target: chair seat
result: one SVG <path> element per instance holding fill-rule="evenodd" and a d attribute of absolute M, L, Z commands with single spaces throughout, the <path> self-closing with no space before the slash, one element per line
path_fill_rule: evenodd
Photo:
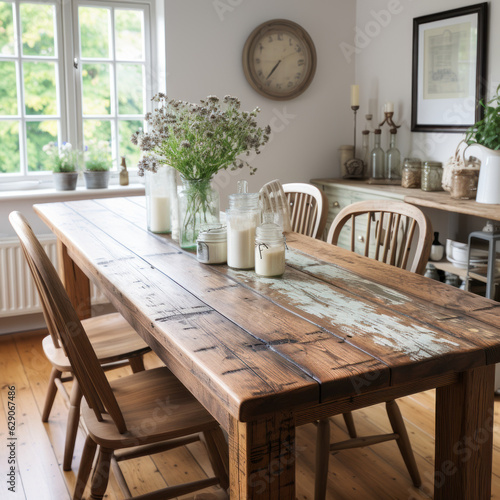
<path fill-rule="evenodd" d="M 93 411 L 84 400 L 82 404 L 82 414 L 89 433 L 95 443 L 105 448 L 118 449 L 158 442 L 218 428 L 218 423 L 166 367 L 162 367 L 141 372 L 111 381 L 110 384 L 121 410 L 128 430 L 125 434 L 120 434 L 111 418 L 108 414 L 103 414 L 103 421 L 98 421 Z"/>
<path fill-rule="evenodd" d="M 149 347 L 136 332 L 119 313 L 113 313 L 82 320 L 82 323 L 101 364 L 114 362 L 144 354 L 150 351 Z M 52 365 L 62 372 L 73 371 L 69 361 L 61 347 L 55 347 L 50 335 L 43 339 L 42 343 L 45 355 Z"/>

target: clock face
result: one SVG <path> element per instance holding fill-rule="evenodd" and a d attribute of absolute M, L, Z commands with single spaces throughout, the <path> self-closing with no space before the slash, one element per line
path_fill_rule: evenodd
<path fill-rule="evenodd" d="M 308 34 L 299 26 L 291 21 L 276 20 L 265 23 L 257 28 L 248 39 L 243 52 L 243 65 L 246 77 L 255 90 L 269 98 L 281 100 L 295 97 L 303 92 L 309 85 L 314 75 L 316 64 L 316 55 L 313 43 Z"/>

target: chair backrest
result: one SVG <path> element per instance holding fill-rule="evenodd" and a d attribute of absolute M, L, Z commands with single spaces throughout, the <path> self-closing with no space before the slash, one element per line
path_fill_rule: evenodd
<path fill-rule="evenodd" d="M 327 242 L 337 245 L 340 234 L 346 223 L 350 223 L 350 251 L 361 250 L 362 255 L 420 274 L 424 274 L 432 243 L 432 226 L 425 214 L 417 207 L 403 202 L 384 200 L 370 200 L 351 204 L 341 210 L 331 225 L 327 238 Z"/>
<path fill-rule="evenodd" d="M 119 432 L 123 433 L 127 431 L 126 425 L 121 411 L 112 390 L 84 329 L 60 279 L 55 269 L 40 243 L 34 234 L 26 219 L 18 212 L 12 212 L 8 217 L 20 240 L 21 246 L 34 280 L 42 302 L 44 315 L 47 322 L 57 333 L 60 341 L 68 357 L 83 394 L 99 421 L 103 420 L 102 414 L 105 410 L 112 418 Z"/>
<path fill-rule="evenodd" d="M 304 183 L 290 183 L 282 185 L 290 207 L 290 215 L 292 230 L 304 235 L 319 239 L 323 236 L 323 232 L 326 224 L 328 209 L 328 200 L 322 190 L 310 184 Z"/>

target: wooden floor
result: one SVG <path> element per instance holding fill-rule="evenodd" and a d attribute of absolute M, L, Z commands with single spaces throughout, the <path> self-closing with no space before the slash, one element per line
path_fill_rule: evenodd
<path fill-rule="evenodd" d="M 43 425 L 40 417 L 50 369 L 41 349 L 41 335 L 18 334 L 14 336 L 0 336 L 0 385 L 1 389 L 0 434 L 0 500 L 67 500 L 71 498 L 83 443 L 83 431 L 78 437 L 72 472 L 63 472 L 61 468 L 67 410 L 63 398 L 57 396 L 49 422 Z M 371 448 L 345 451 L 331 455 L 328 498 L 345 500 L 368 499 L 391 499 L 406 500 L 432 498 L 434 439 L 434 393 L 430 391 L 398 400 L 408 429 L 423 480 L 423 487 L 418 490 L 412 486 L 401 458 L 394 442 L 380 444 Z M 124 465 L 124 472 L 134 496 L 159 488 L 211 474 L 211 469 L 201 444 L 196 443 L 177 450 L 129 462 Z M 311 424 L 298 429 L 297 446 L 297 498 L 303 500 L 313 499 L 313 480 L 315 429 Z M 8 386 L 15 386 L 16 420 L 16 453 L 18 464 L 16 492 L 7 491 L 8 452 L 7 443 Z M 389 432 L 390 428 L 383 405 L 355 412 L 355 419 L 359 433 Z M 495 403 L 495 433 L 493 467 L 493 498 L 500 498 L 500 399 Z M 193 500 L 221 500 L 228 497 L 219 489 L 214 487 L 201 493 L 181 497 Z M 343 440 L 347 435 L 341 418 L 334 417 L 331 424 L 333 438 Z M 118 500 L 123 498 L 112 476 L 105 499 Z M 152 353 L 146 357 L 147 368 L 161 364 Z M 113 372 L 112 376 L 123 376 L 128 373 L 127 369 Z"/>

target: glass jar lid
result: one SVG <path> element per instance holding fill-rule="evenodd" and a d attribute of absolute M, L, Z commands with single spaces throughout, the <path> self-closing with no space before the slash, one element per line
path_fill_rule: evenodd
<path fill-rule="evenodd" d="M 404 159 L 404 166 L 407 166 L 420 168 L 422 163 L 420 159 L 415 157 L 413 158 L 408 157 Z"/>
<path fill-rule="evenodd" d="M 282 228 L 277 224 L 271 222 L 267 222 L 260 225 L 256 228 L 256 240 L 263 242 L 271 242 L 275 241 L 279 242 L 283 241 L 283 235 Z"/>
<path fill-rule="evenodd" d="M 435 168 L 442 168 L 442 162 L 432 161 L 425 161 L 424 163 L 424 167 Z"/>
<path fill-rule="evenodd" d="M 197 239 L 198 241 L 209 242 L 219 242 L 227 240 L 227 227 L 224 225 L 216 224 L 208 225 L 202 225 Z"/>
<path fill-rule="evenodd" d="M 237 193 L 229 195 L 229 209 L 240 209 L 244 210 L 249 209 L 259 209 L 259 193 Z"/>

